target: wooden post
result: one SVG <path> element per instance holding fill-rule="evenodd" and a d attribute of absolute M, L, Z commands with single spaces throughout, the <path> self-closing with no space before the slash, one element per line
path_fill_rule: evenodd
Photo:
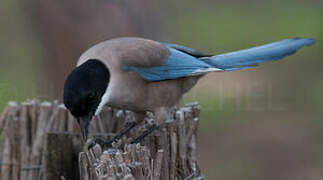
<path fill-rule="evenodd" d="M 97 145 L 89 151 L 84 147 L 77 122 L 64 107 L 56 102 L 48 102 L 28 101 L 19 105 L 11 102 L 4 110 L 0 118 L 1 147 L 0 152 L 0 180 L 44 179 L 48 180 L 67 179 L 85 179 L 89 180 L 106 179 L 160 179 L 164 180 L 173 179 L 198 179 L 202 178 L 196 158 L 196 140 L 199 117 L 199 108 L 197 104 L 191 104 L 181 108 L 173 109 L 164 129 L 155 132 L 148 136 L 139 144 L 129 145 L 130 141 L 151 126 L 153 121 L 153 115 L 148 112 L 146 120 L 132 130 L 116 144 L 111 149 L 103 150 Z M 136 116 L 133 112 L 111 108 L 107 108 L 91 122 L 90 130 L 90 137 L 98 136 L 110 138 L 117 132 L 129 121 L 133 121 Z"/>
<path fill-rule="evenodd" d="M 43 158 L 43 166 L 44 172 L 43 179 L 48 180 L 60 179 L 63 177 L 66 179 L 80 179 L 78 171 L 78 154 L 82 147 L 82 142 L 78 137 L 76 140 L 75 136 L 68 134 L 52 133 L 48 133 L 46 137 L 45 144 L 44 154 Z"/>
<path fill-rule="evenodd" d="M 102 179 L 133 179 L 148 180 L 152 179 L 156 180 L 191 179 L 197 179 L 202 178 L 198 163 L 196 157 L 196 142 L 199 114 L 199 108 L 197 104 L 191 104 L 182 108 L 174 109 L 167 123 L 165 128 L 160 131 L 155 132 L 151 135 L 143 140 L 141 144 L 137 144 L 129 145 L 128 143 L 133 138 L 138 136 L 150 126 L 149 122 L 153 122 L 153 116 L 151 115 L 147 118 L 145 122 L 137 127 L 124 137 L 114 148 L 103 151 L 99 145 L 88 151 L 81 152 L 79 156 L 81 179 L 87 180 Z M 134 118 L 134 114 L 130 112 L 126 112 L 120 111 L 115 114 L 116 118 L 113 118 L 108 121 L 113 124 L 129 119 Z M 97 119 L 92 123 L 98 124 L 101 119 Z M 110 122 L 112 121 L 119 121 L 117 122 Z M 120 149 L 119 147 L 125 147 Z"/>

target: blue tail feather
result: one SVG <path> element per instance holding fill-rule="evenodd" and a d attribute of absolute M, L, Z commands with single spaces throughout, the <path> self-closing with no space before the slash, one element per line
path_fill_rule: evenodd
<path fill-rule="evenodd" d="M 277 60 L 285 57 L 290 55 L 294 53 L 301 48 L 305 46 L 309 46 L 314 44 L 315 40 L 307 38 L 294 38 L 292 39 L 288 39 L 272 43 L 243 50 L 222 54 L 209 57 L 204 57 L 200 59 L 209 64 L 217 68 L 223 69 L 225 71 L 230 71 L 244 69 L 251 68 L 255 66 L 259 63 Z"/>

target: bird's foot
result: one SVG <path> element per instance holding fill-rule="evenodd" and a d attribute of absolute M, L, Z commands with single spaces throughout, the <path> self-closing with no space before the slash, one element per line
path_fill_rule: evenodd
<path fill-rule="evenodd" d="M 155 124 L 153 124 L 152 127 L 151 127 L 145 131 L 144 130 L 143 134 L 136 138 L 132 141 L 131 140 L 130 144 L 136 144 L 143 140 L 143 139 L 154 131 L 159 128 L 159 126 Z"/>
<path fill-rule="evenodd" d="M 120 139 L 132 129 L 139 123 L 137 122 L 127 122 L 125 125 L 124 129 L 123 129 L 115 136 L 110 140 L 106 140 L 98 137 L 93 140 L 89 143 L 88 148 L 89 149 L 93 148 L 96 144 L 98 144 L 104 149 L 108 149 L 113 147 L 112 144 L 112 143 L 116 142 Z"/>
<path fill-rule="evenodd" d="M 106 140 L 102 138 L 96 138 L 92 140 L 91 140 L 88 145 L 87 148 L 89 150 L 95 146 L 97 144 L 99 144 L 102 148 L 103 149 L 108 149 L 113 147 L 112 144 L 112 143 L 116 141 L 112 140 Z"/>

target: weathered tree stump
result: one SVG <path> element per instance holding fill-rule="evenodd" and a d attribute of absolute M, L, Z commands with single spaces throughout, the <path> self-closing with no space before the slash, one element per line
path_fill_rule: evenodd
<path fill-rule="evenodd" d="M 117 147 L 124 144 L 124 148 L 119 149 L 117 148 L 109 149 L 103 152 L 101 147 L 97 146 L 89 151 L 81 152 L 79 157 L 81 177 L 85 179 L 143 179 L 141 180 L 160 179 L 164 180 L 171 179 L 197 179 L 201 177 L 200 170 L 196 158 L 196 140 L 198 123 L 199 109 L 197 104 L 192 104 L 185 107 L 173 110 L 171 118 L 167 122 L 165 128 L 160 131 L 155 132 L 140 143 L 131 145 L 126 143 L 143 132 L 150 126 L 149 122 L 153 122 L 153 116 L 149 114 L 145 124 L 140 125 L 133 130 L 115 146 Z M 120 119 L 124 121 L 128 119 L 134 118 L 134 114 L 130 112 L 117 115 L 114 123 L 120 123 Z"/>
<path fill-rule="evenodd" d="M 60 179 L 85 179 L 89 180 L 106 179 L 202 179 L 201 173 L 196 158 L 196 140 L 199 117 L 199 108 L 197 104 L 191 104 L 181 108 L 174 108 L 168 121 L 163 129 L 155 132 L 148 136 L 140 144 L 128 145 L 130 141 L 151 126 L 153 121 L 153 115 L 149 112 L 145 120 L 131 131 L 110 149 L 104 150 L 98 145 L 88 151 L 81 138 L 77 122 L 67 110 L 56 102 L 51 103 L 47 102 L 30 101 L 20 104 L 10 103 L 4 110 L 0 118 L 1 147 L 0 156 L 1 166 L 0 179 L 4 180 L 35 179 L 55 180 Z M 136 115 L 132 112 L 110 108 L 106 108 L 91 123 L 90 136 L 100 136 L 111 137 L 123 127 L 126 122 L 133 121 Z"/>

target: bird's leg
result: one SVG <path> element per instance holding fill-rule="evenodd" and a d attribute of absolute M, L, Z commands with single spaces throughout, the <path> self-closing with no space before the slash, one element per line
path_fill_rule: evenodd
<path fill-rule="evenodd" d="M 156 130 L 161 129 L 166 125 L 166 121 L 170 118 L 169 115 L 170 115 L 169 110 L 168 108 L 164 107 L 162 108 L 160 108 L 154 111 L 155 119 L 155 124 L 151 125 L 153 126 L 151 127 L 145 131 L 140 136 L 136 138 L 132 141 L 129 143 L 134 144 L 138 143 L 142 140 L 147 136 Z"/>
<path fill-rule="evenodd" d="M 138 124 L 140 123 L 136 121 L 132 122 L 127 122 L 124 128 L 110 140 L 106 140 L 102 138 L 99 137 L 95 139 L 94 140 L 89 146 L 89 149 L 93 147 L 96 144 L 98 144 L 103 147 L 103 149 L 107 148 L 111 148 L 113 142 L 117 142 L 120 139 L 132 129 Z"/>
<path fill-rule="evenodd" d="M 153 124 L 152 127 L 151 127 L 145 131 L 141 135 L 130 142 L 130 144 L 136 144 L 138 143 L 143 139 L 150 134 L 155 130 L 159 128 L 159 126 L 155 124 Z"/>
<path fill-rule="evenodd" d="M 136 126 L 144 119 L 145 115 L 146 114 L 140 113 L 136 113 L 136 117 L 135 121 L 127 122 L 124 128 L 110 140 L 106 140 L 102 138 L 97 138 L 89 144 L 88 149 L 92 148 L 95 144 L 99 144 L 103 149 L 110 148 L 112 147 L 112 143 L 115 142 L 116 142 L 120 139 L 132 129 Z"/>

